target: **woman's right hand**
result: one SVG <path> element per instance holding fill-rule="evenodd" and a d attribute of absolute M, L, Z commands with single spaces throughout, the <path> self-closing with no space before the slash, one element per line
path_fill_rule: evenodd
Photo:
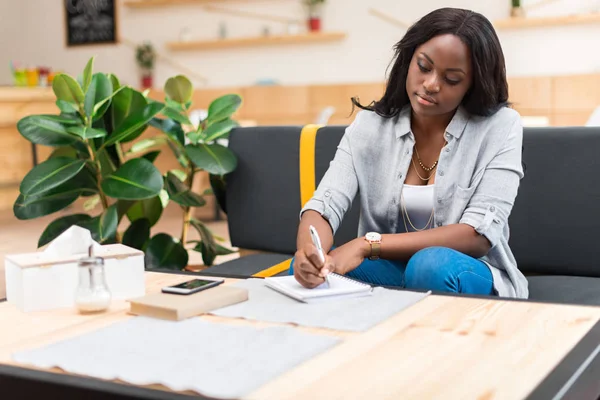
<path fill-rule="evenodd" d="M 323 263 L 320 258 L 317 248 L 311 243 L 308 243 L 304 246 L 296 251 L 294 258 L 294 275 L 297 281 L 303 286 L 311 289 L 325 282 L 325 274 L 322 272 L 334 272 L 335 268 L 333 260 L 329 255 L 325 255 L 325 262 Z"/>

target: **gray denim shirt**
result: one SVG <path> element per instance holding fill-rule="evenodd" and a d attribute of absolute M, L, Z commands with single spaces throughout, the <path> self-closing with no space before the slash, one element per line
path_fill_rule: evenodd
<path fill-rule="evenodd" d="M 459 223 L 468 224 L 488 239 L 492 246 L 487 255 L 481 258 L 491 269 L 496 293 L 500 296 L 528 298 L 528 281 L 519 270 L 508 244 L 509 233 L 508 218 L 512 209 L 523 173 L 522 164 L 522 141 L 523 131 L 519 114 L 510 108 L 503 108 L 490 117 L 471 116 L 460 106 L 444 133 L 447 143 L 441 152 L 435 177 L 434 196 L 434 223 L 436 227 Z M 304 206 L 301 213 L 309 209 L 319 212 L 330 224 L 335 233 L 358 190 L 361 194 L 360 215 L 358 237 L 370 231 L 382 233 L 396 233 L 403 230 L 399 227 L 400 196 L 410 163 L 415 142 L 410 123 L 411 106 L 406 106 L 396 118 L 384 118 L 371 111 L 361 111 L 347 128 L 329 168 L 317 188 L 313 196 Z"/>

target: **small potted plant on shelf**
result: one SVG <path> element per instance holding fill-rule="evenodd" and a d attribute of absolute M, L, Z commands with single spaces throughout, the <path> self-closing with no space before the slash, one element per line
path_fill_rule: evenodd
<path fill-rule="evenodd" d="M 521 0 L 511 0 L 512 7 L 511 8 L 511 17 L 523 17 L 525 16 L 524 9 L 521 4 Z"/>
<path fill-rule="evenodd" d="M 321 30 L 322 8 L 326 0 L 303 0 L 308 8 L 308 25 L 309 31 L 313 32 L 317 32 Z"/>
<path fill-rule="evenodd" d="M 156 55 L 153 47 L 151 43 L 146 42 L 136 47 L 136 60 L 141 70 L 141 77 L 142 75 L 141 84 L 142 90 L 152 88 L 153 84 L 153 72 Z"/>

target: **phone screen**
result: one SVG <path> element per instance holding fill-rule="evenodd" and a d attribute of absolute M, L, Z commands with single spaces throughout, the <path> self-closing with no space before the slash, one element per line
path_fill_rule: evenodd
<path fill-rule="evenodd" d="M 180 284 L 171 286 L 169 287 L 184 289 L 193 289 L 215 283 L 215 281 L 210 280 L 206 280 L 196 279 L 190 281 L 184 282 Z"/>

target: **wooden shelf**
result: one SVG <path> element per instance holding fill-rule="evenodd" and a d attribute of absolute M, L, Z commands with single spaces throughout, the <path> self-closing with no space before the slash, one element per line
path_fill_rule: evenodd
<path fill-rule="evenodd" d="M 164 7 L 182 5 L 201 5 L 214 4 L 227 3 L 240 2 L 243 0 L 128 0 L 124 2 L 125 6 L 136 8 L 141 8 Z"/>
<path fill-rule="evenodd" d="M 240 38 L 233 38 L 205 41 L 175 42 L 167 43 L 167 47 L 171 50 L 175 51 L 192 50 L 205 50 L 244 47 L 273 45 L 290 44 L 315 43 L 337 41 L 344 39 L 347 35 L 342 32 L 320 32 L 318 33 L 309 33 L 297 35 L 274 35 L 262 37 Z"/>
<path fill-rule="evenodd" d="M 583 24 L 600 23 L 600 13 L 593 13 L 589 14 L 571 15 L 566 16 L 546 17 L 541 17 L 529 18 L 525 17 L 521 18 L 518 17 L 495 21 L 494 26 L 499 29 L 515 29 L 526 28 L 545 27 L 567 25 L 576 25 Z"/>

